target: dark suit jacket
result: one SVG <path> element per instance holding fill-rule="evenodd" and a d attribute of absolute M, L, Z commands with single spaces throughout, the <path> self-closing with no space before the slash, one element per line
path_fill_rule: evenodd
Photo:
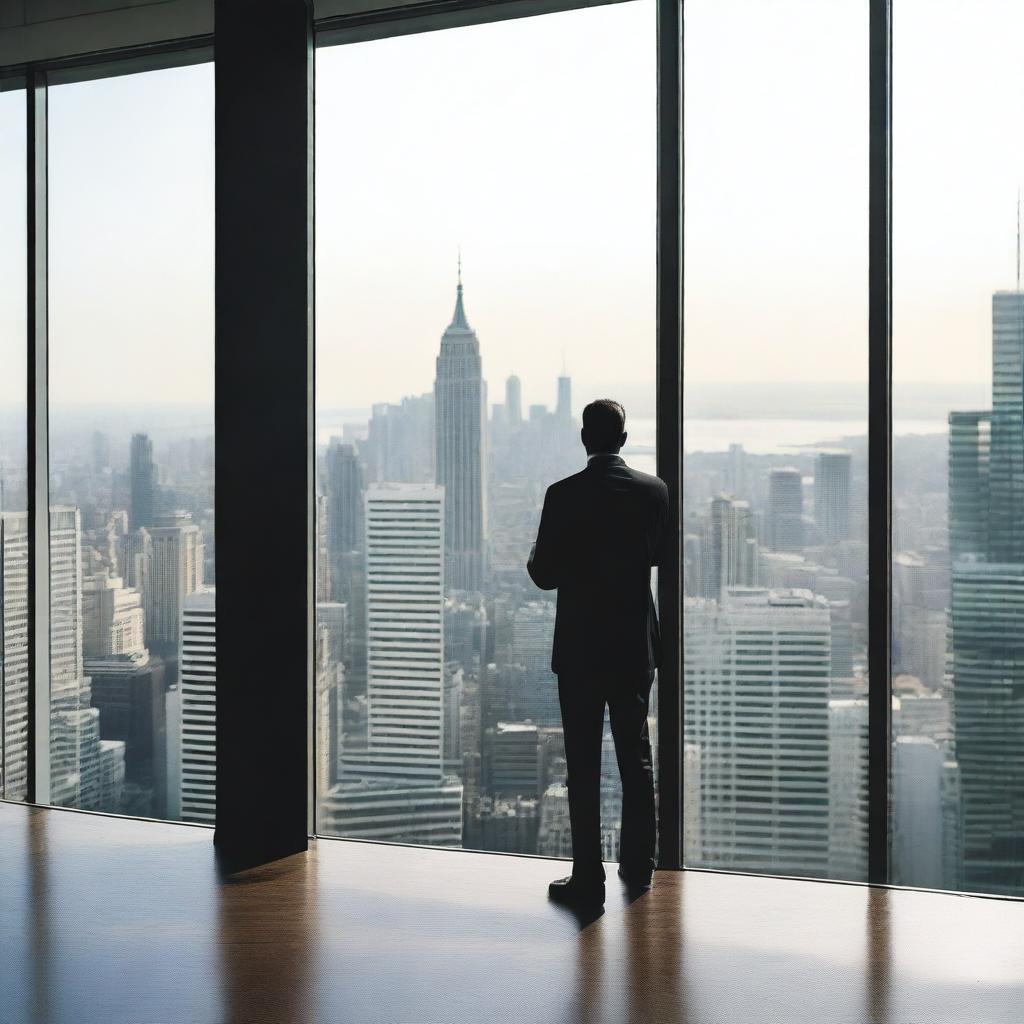
<path fill-rule="evenodd" d="M 546 494 L 534 553 L 528 564 L 529 575 L 540 589 L 559 590 L 551 669 L 557 674 L 645 677 L 657 667 L 659 645 L 658 624 L 650 584 L 650 567 L 664 563 L 669 534 L 669 495 L 664 481 L 632 469 L 618 456 L 601 455 L 590 460 L 585 470 L 551 485 Z"/>

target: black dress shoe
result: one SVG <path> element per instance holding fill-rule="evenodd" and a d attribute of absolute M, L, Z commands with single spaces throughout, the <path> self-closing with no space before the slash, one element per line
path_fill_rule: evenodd
<path fill-rule="evenodd" d="M 653 880 L 653 873 L 649 871 L 632 872 L 625 869 L 620 865 L 617 872 L 619 877 L 631 888 L 640 889 L 651 888 Z"/>
<path fill-rule="evenodd" d="M 602 905 L 605 900 L 605 884 L 601 881 L 583 882 L 570 876 L 550 882 L 548 893 L 551 900 L 561 903 L 579 905 Z"/>

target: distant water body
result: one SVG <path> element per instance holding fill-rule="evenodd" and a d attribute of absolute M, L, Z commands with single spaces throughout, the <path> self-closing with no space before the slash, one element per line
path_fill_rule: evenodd
<path fill-rule="evenodd" d="M 684 451 L 688 453 L 726 451 L 731 444 L 739 444 L 751 454 L 788 454 L 803 448 L 841 443 L 843 439 L 862 437 L 867 433 L 865 420 L 847 421 L 840 420 L 767 418 L 759 419 L 710 419 L 686 419 L 684 431 Z M 654 418 L 640 418 L 628 422 L 627 462 L 647 471 L 653 466 L 656 428 Z M 944 435 L 947 431 L 947 424 L 941 420 L 895 420 L 895 435 Z M 358 420 L 348 419 L 343 422 L 320 422 L 317 432 L 318 445 L 327 445 L 332 437 L 341 435 L 344 423 L 362 426 Z"/>

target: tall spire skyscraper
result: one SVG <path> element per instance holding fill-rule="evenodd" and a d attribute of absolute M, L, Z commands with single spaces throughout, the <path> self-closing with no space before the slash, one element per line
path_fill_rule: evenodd
<path fill-rule="evenodd" d="M 466 319 L 460 266 L 455 309 L 452 320 L 442 336 L 440 351 L 436 361 L 435 398 L 435 452 L 436 482 L 444 487 L 446 584 L 449 589 L 480 590 L 483 586 L 486 521 L 485 490 L 485 461 L 486 385 L 483 379 L 478 338 Z"/>

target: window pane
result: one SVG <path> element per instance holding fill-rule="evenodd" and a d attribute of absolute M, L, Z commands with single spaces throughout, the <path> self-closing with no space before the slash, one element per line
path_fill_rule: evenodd
<path fill-rule="evenodd" d="M 51 801 L 56 804 L 122 813 L 212 822 L 214 810 L 213 283 L 213 65 L 203 65 L 52 87 L 49 92 L 51 595 Z"/>
<path fill-rule="evenodd" d="M 28 597 L 26 485 L 26 339 L 27 323 L 26 290 L 27 243 L 26 232 L 26 95 L 23 89 L 0 93 L 0 305 L 0 515 L 0 717 L 0 797 L 22 801 L 27 795 L 28 759 Z"/>
<path fill-rule="evenodd" d="M 1024 312 L 1019 259 L 1019 195 L 1024 173 L 1024 136 L 1015 128 L 1024 76 L 1015 44 L 1024 30 L 1024 12 L 1019 5 L 993 0 L 972 4 L 902 0 L 894 8 L 894 121 L 899 140 L 894 152 L 894 365 L 893 676 L 892 880 L 918 886 L 1024 896 L 1024 426 L 1022 422 Z M 956 54 L 958 73 L 952 77 L 938 50 Z"/>
<path fill-rule="evenodd" d="M 318 832 L 368 838 L 563 856 L 570 854 L 565 761 L 555 676 L 550 672 L 555 593 L 536 589 L 524 570 L 547 485 L 585 467 L 578 417 L 587 400 L 611 395 L 628 409 L 627 463 L 654 472 L 655 58 L 654 4 L 646 1 L 325 49 L 317 54 L 317 265 L 318 609 L 317 646 Z M 616 857 L 621 796 L 607 727 L 602 792 L 604 855 Z"/>
<path fill-rule="evenodd" d="M 687 0 L 685 16 L 686 230 L 684 485 L 684 859 L 691 866 L 861 880 L 866 875 L 867 633 L 866 429 L 867 417 L 868 4 L 855 0 Z"/>

